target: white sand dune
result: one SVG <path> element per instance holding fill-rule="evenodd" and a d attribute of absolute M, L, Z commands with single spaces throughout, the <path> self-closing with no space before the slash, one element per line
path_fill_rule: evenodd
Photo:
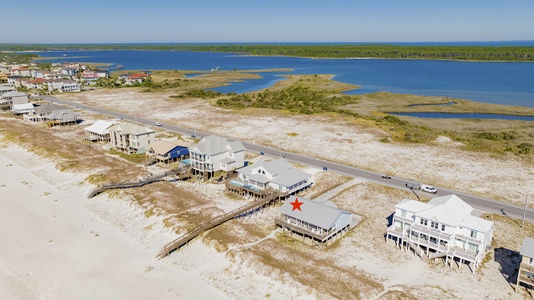
<path fill-rule="evenodd" d="M 89 206 L 94 210 L 100 205 L 108 205 L 108 214 L 116 212 L 119 219 L 136 213 L 124 203 L 112 203 L 102 197 L 97 200 L 86 200 L 86 188 L 78 188 L 75 183 L 61 184 L 73 177 L 50 168 L 46 173 L 47 181 L 36 175 L 43 166 L 49 167 L 49 163 L 38 159 L 17 146 L 0 147 L 0 233 L 0 299 L 173 299 L 180 298 L 225 299 L 225 295 L 217 291 L 203 280 L 200 272 L 176 267 L 172 259 L 156 261 L 154 257 L 159 247 L 170 239 L 163 235 L 149 246 L 125 234 L 128 228 L 120 228 L 115 224 L 107 222 L 88 210 L 85 206 Z M 140 228 L 130 227 L 131 232 L 140 232 Z M 49 182 L 58 182 L 57 187 Z"/>

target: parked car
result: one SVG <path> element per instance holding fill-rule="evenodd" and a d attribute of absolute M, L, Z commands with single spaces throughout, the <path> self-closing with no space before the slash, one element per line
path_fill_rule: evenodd
<path fill-rule="evenodd" d="M 421 184 L 418 182 L 413 181 L 409 181 L 404 185 L 408 188 L 412 190 L 420 190 L 421 188 Z"/>
<path fill-rule="evenodd" d="M 421 190 L 425 192 L 436 194 L 437 193 L 437 189 L 435 187 L 428 185 L 423 184 L 422 186 L 421 184 Z"/>
<path fill-rule="evenodd" d="M 391 176 L 386 174 L 384 174 L 380 177 L 387 179 L 391 179 Z"/>
<path fill-rule="evenodd" d="M 159 127 L 163 125 L 159 122 L 156 122 L 155 125 Z"/>

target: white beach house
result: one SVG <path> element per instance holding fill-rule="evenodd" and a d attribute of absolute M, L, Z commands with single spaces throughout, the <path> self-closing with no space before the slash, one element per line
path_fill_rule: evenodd
<path fill-rule="evenodd" d="M 405 199 L 396 205 L 391 225 L 387 228 L 387 237 L 396 240 L 397 245 L 406 249 L 410 248 L 421 257 L 432 259 L 444 257 L 446 263 L 450 261 L 451 267 L 453 259 L 459 261 L 461 266 L 464 262 L 472 265 L 470 269 L 474 272 L 488 250 L 491 244 L 493 232 L 493 222 L 471 215 L 474 209 L 454 194 L 435 198 L 426 203 L 418 201 Z"/>
<path fill-rule="evenodd" d="M 534 287 L 534 239 L 528 237 L 524 239 L 520 252 L 521 256 L 522 256 L 517 277 L 517 282 L 516 291 L 520 284 L 522 283 L 530 288 Z"/>
<path fill-rule="evenodd" d="M 110 133 L 109 129 L 110 127 L 119 123 L 118 121 L 110 121 L 98 120 L 88 127 L 84 128 L 85 138 L 86 140 L 94 142 L 98 141 L 101 142 L 110 142 Z"/>
<path fill-rule="evenodd" d="M 212 177 L 216 171 L 231 171 L 244 166 L 244 147 L 241 142 L 229 140 L 223 137 L 215 136 L 205 136 L 197 144 L 189 148 L 190 158 L 191 165 L 194 173 L 201 174 L 206 178 Z"/>
<path fill-rule="evenodd" d="M 237 180 L 245 185 L 255 189 L 266 190 L 264 189 L 270 188 L 283 193 L 292 194 L 308 187 L 312 184 L 312 175 L 296 169 L 284 158 L 279 158 L 270 162 L 260 161 L 246 167 L 237 170 L 238 176 Z"/>
<path fill-rule="evenodd" d="M 109 127 L 110 137 L 110 143 L 117 149 L 130 153 L 144 153 L 146 147 L 155 142 L 155 131 L 151 129 L 131 123 L 123 122 Z"/>

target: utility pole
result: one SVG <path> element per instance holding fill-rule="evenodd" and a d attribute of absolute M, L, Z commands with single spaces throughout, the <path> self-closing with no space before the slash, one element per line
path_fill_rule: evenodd
<path fill-rule="evenodd" d="M 524 210 L 522 222 L 522 228 L 524 228 L 524 224 L 526 215 L 526 211 L 528 202 L 528 195 L 527 193 L 525 200 Z"/>

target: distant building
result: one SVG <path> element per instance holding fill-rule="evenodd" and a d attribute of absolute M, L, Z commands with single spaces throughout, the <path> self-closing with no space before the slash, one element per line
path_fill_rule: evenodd
<path fill-rule="evenodd" d="M 474 209 L 454 194 L 435 198 L 427 203 L 406 199 L 397 204 L 391 225 L 387 230 L 387 238 L 395 239 L 398 246 L 410 248 L 419 256 L 431 259 L 445 257 L 445 264 L 449 261 L 451 266 L 454 260 L 460 261 L 460 266 L 465 262 L 472 264 L 471 271 L 474 272 L 491 246 L 493 231 L 493 222 L 471 215 Z"/>
<path fill-rule="evenodd" d="M 140 84 L 144 81 L 145 81 L 149 78 L 149 74 L 145 73 L 136 73 L 132 74 L 125 74 L 121 75 L 118 77 L 119 83 L 123 82 L 124 85 L 127 85 Z"/>
<path fill-rule="evenodd" d="M 0 84 L 0 99 L 4 93 L 10 92 L 12 91 L 16 91 L 16 89 L 13 85 L 9 84 Z"/>
<path fill-rule="evenodd" d="M 231 141 L 225 138 L 217 136 L 205 136 L 197 144 L 189 148 L 191 164 L 194 173 L 201 174 L 206 178 L 213 176 L 215 172 L 222 171 L 231 171 L 240 168 L 244 166 L 244 147 L 240 141 Z"/>
<path fill-rule="evenodd" d="M 28 97 L 26 93 L 14 91 L 9 91 L 11 92 L 7 92 L 0 95 L 0 108 L 5 110 L 6 109 L 11 109 L 13 105 L 18 104 L 23 104 L 28 103 Z"/>
<path fill-rule="evenodd" d="M 289 232 L 291 236 L 300 239 L 304 242 L 308 242 L 320 248 L 324 248 L 341 236 L 349 230 L 352 222 L 353 213 L 339 209 L 335 204 L 330 201 L 321 203 L 313 201 L 300 197 L 290 196 L 279 209 L 280 214 L 275 220 L 275 224 L 281 227 L 285 232 Z M 296 209 L 294 202 L 300 203 Z"/>
<path fill-rule="evenodd" d="M 144 153 L 147 147 L 155 142 L 155 131 L 151 129 L 134 124 L 125 122 L 124 122 L 114 125 L 109 128 L 110 134 L 110 143 L 117 149 L 130 153 Z"/>
<path fill-rule="evenodd" d="M 531 288 L 534 287 L 534 238 L 525 238 L 522 245 L 520 253 L 522 255 L 522 259 L 520 264 L 518 273 L 517 278 L 517 284 L 516 289 L 522 283 L 526 285 Z"/>
<path fill-rule="evenodd" d="M 23 104 L 14 104 L 11 109 L 12 113 L 18 115 L 31 113 L 34 109 L 34 105 L 31 103 L 25 103 Z"/>

